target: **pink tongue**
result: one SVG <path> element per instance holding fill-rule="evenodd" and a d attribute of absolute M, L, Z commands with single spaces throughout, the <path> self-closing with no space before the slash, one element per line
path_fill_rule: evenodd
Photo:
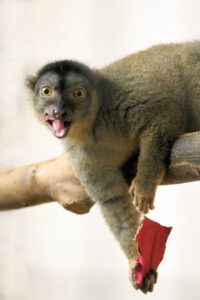
<path fill-rule="evenodd" d="M 60 131 L 64 129 L 65 127 L 64 126 L 64 122 L 63 122 L 59 120 L 54 120 L 52 125 L 53 125 L 54 130 L 56 131 Z"/>
<path fill-rule="evenodd" d="M 52 128 L 53 126 L 54 133 L 57 137 L 61 137 L 65 134 L 66 130 L 65 125 L 64 127 L 64 122 L 60 120 L 54 120 L 52 123 Z"/>

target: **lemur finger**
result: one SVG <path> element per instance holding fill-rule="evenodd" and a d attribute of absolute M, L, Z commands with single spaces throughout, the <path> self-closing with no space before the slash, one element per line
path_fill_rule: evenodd
<path fill-rule="evenodd" d="M 139 199 L 136 194 L 134 197 L 134 204 L 136 207 L 137 208 L 139 204 Z"/>
<path fill-rule="evenodd" d="M 150 283 L 149 286 L 149 292 L 153 292 L 154 286 L 154 278 L 152 278 Z"/>
<path fill-rule="evenodd" d="M 142 287 L 140 288 L 142 292 L 146 294 L 148 291 L 151 292 L 153 291 L 154 285 L 155 284 L 154 281 L 154 272 L 156 272 L 152 270 L 151 269 L 145 277 L 143 281 Z M 151 272 L 153 271 L 153 273 Z"/>
<path fill-rule="evenodd" d="M 150 281 L 148 277 L 146 276 L 144 279 L 143 283 L 141 288 L 140 288 L 143 293 L 146 294 L 148 292 L 149 288 L 149 283 Z"/>
<path fill-rule="evenodd" d="M 149 209 L 149 205 L 147 201 L 145 199 L 143 202 L 143 210 L 142 210 L 144 214 L 148 213 Z"/>
<path fill-rule="evenodd" d="M 144 214 L 148 213 L 149 209 L 149 206 L 148 199 L 143 197 L 141 198 L 138 197 L 139 199 L 138 207 L 137 208 L 139 211 L 144 213 Z"/>
<path fill-rule="evenodd" d="M 155 208 L 154 203 L 154 197 L 151 197 L 149 201 L 149 207 L 150 209 L 154 209 Z"/>
<path fill-rule="evenodd" d="M 154 282 L 156 285 L 158 277 L 158 273 L 152 269 L 151 272 L 153 273 L 154 277 Z"/>
<path fill-rule="evenodd" d="M 139 201 L 138 206 L 139 211 L 141 211 L 142 213 L 143 209 L 143 204 L 144 202 L 142 198 L 138 197 L 139 199 L 138 203 Z"/>
<path fill-rule="evenodd" d="M 129 190 L 129 194 L 133 197 L 134 197 L 134 193 L 135 195 L 134 190 L 134 186 L 133 188 L 132 184 Z"/>

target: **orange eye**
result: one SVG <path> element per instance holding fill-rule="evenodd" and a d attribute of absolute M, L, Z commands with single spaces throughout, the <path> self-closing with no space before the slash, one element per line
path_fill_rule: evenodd
<path fill-rule="evenodd" d="M 41 87 L 40 90 L 40 96 L 44 98 L 48 97 L 52 95 L 52 91 L 53 92 L 51 87 L 47 85 L 45 85 Z"/>
<path fill-rule="evenodd" d="M 81 88 L 76 88 L 73 93 L 74 98 L 75 98 L 82 101 L 86 99 L 87 96 L 87 92 L 84 88 L 80 87 Z"/>

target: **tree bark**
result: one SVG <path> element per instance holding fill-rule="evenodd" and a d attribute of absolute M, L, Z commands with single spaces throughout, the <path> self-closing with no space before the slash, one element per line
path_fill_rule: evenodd
<path fill-rule="evenodd" d="M 20 167 L 20 168 L 0 173 L 0 210 L 5 210 L 25 207 L 54 201 L 58 201 L 64 208 L 78 214 L 87 213 L 93 205 L 93 203 L 89 198 L 81 185 L 74 175 L 67 154 L 58 157 L 58 158 L 26 166 Z M 182 183 L 200 180 L 200 132 L 196 132 L 183 135 L 178 138 L 173 147 L 171 152 L 169 168 L 164 179 L 163 184 L 169 184 Z M 126 168 L 130 168 L 133 166 L 127 165 Z M 134 177 L 134 171 L 132 175 Z"/>

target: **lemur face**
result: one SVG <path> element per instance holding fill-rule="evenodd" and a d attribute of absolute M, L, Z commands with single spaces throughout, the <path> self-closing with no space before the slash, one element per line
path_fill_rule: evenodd
<path fill-rule="evenodd" d="M 36 77 L 26 80 L 28 81 L 27 85 L 31 88 L 33 95 L 33 104 L 37 113 L 39 118 L 51 129 L 55 137 L 60 138 L 66 137 L 70 131 L 71 127 L 78 123 L 84 122 L 84 119 L 89 117 L 90 109 L 93 101 L 96 101 L 95 95 L 95 78 L 92 70 L 80 64 L 69 61 L 62 61 L 46 65 L 46 66 L 41 69 Z"/>

